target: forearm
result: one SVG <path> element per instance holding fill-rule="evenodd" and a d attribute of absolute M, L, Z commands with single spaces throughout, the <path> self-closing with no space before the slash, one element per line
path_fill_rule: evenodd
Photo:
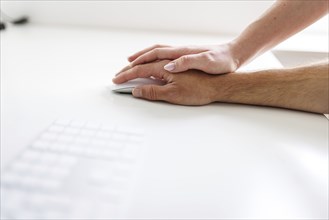
<path fill-rule="evenodd" d="M 243 65 L 252 59 L 283 41 L 311 24 L 323 16 L 328 13 L 329 1 L 327 0 L 311 0 L 313 1 L 305 0 L 294 1 L 284 0 L 278 0 L 274 5 L 257 20 L 248 26 L 239 36 L 239 37 L 232 41 L 232 50 L 239 67 Z"/>
<path fill-rule="evenodd" d="M 247 73 L 234 73 L 221 76 L 216 76 L 212 85 L 215 89 L 215 101 L 256 105 L 268 106 L 285 108 L 320 113 L 329 113 L 329 77 L 328 62 L 316 65 L 291 69 L 271 70 Z"/>

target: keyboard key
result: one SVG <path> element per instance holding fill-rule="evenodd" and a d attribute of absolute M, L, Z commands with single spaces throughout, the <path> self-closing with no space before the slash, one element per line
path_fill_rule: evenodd
<path fill-rule="evenodd" d="M 70 135 L 77 135 L 80 131 L 80 129 L 75 127 L 66 127 L 63 133 Z"/>
<path fill-rule="evenodd" d="M 119 132 L 114 132 L 112 136 L 113 140 L 118 141 L 122 141 L 122 142 L 128 139 L 129 136 Z"/>
<path fill-rule="evenodd" d="M 112 150 L 121 151 L 124 147 L 124 142 L 110 141 L 112 142 L 107 142 L 107 145 L 105 147 Z"/>
<path fill-rule="evenodd" d="M 18 173 L 24 173 L 22 174 L 27 173 L 25 172 L 29 169 L 30 163 L 26 162 L 22 160 L 18 161 L 16 161 L 13 165 L 12 163 L 11 170 Z"/>
<path fill-rule="evenodd" d="M 20 179 L 20 184 L 21 182 L 22 187 L 27 188 L 38 188 L 41 184 L 42 179 L 32 176 L 25 176 Z"/>
<path fill-rule="evenodd" d="M 105 150 L 107 151 L 103 151 L 102 154 L 102 156 L 109 159 L 119 159 L 120 153 L 117 151 Z"/>
<path fill-rule="evenodd" d="M 38 186 L 45 190 L 56 190 L 60 188 L 61 184 L 61 182 L 59 180 L 55 179 L 45 179 L 38 181 L 38 183 L 36 184 L 40 185 Z"/>
<path fill-rule="evenodd" d="M 106 170 L 106 172 L 99 170 L 97 170 L 91 173 L 87 180 L 89 184 L 96 185 L 101 186 L 99 185 L 106 186 L 107 186 L 109 181 L 111 181 L 111 168 L 110 170 Z"/>
<path fill-rule="evenodd" d="M 81 128 L 80 135 L 83 136 L 88 136 L 86 137 L 94 136 L 96 133 L 96 131 L 91 129 L 87 129 L 83 128 L 82 130 Z"/>
<path fill-rule="evenodd" d="M 112 125 L 102 125 L 100 128 L 100 130 L 103 130 L 109 132 L 113 132 L 115 130 L 116 126 Z"/>
<path fill-rule="evenodd" d="M 45 164 L 39 163 L 37 164 L 30 164 L 28 168 L 29 170 L 29 174 L 31 174 L 31 176 L 37 176 L 41 177 L 46 175 L 48 171 L 49 167 L 48 168 Z"/>
<path fill-rule="evenodd" d="M 33 143 L 32 142 L 32 146 L 31 144 L 32 148 L 43 150 L 49 149 L 48 148 L 50 144 L 48 141 L 45 141 L 40 139 L 38 140 Z"/>
<path fill-rule="evenodd" d="M 102 139 L 94 139 L 93 141 L 92 139 L 91 145 L 94 146 L 103 147 L 107 145 L 108 144 L 108 140 Z"/>
<path fill-rule="evenodd" d="M 85 124 L 85 122 L 76 120 L 74 120 L 70 123 L 70 127 L 76 128 L 80 128 L 84 126 Z"/>
<path fill-rule="evenodd" d="M 108 139 L 110 139 L 112 135 L 112 132 L 100 130 L 100 131 L 97 132 L 96 136 L 97 140 Z"/>
<path fill-rule="evenodd" d="M 53 124 L 55 125 L 50 126 L 48 129 L 49 132 L 58 133 L 60 133 L 64 130 L 65 126 L 61 125 Z"/>
<path fill-rule="evenodd" d="M 71 120 L 63 119 L 58 119 L 52 124 L 56 125 L 65 126 L 69 125 Z"/>
<path fill-rule="evenodd" d="M 55 142 L 53 143 L 50 145 L 49 145 L 48 149 L 55 152 L 62 152 L 66 151 L 67 147 L 68 146 L 64 143 L 62 143 L 58 142 L 58 143 Z"/>
<path fill-rule="evenodd" d="M 58 165 L 63 166 L 71 166 L 75 165 L 78 161 L 78 158 L 70 155 L 63 155 L 59 158 L 58 163 Z"/>
<path fill-rule="evenodd" d="M 21 158 L 21 160 L 29 162 L 31 162 L 35 161 L 40 158 L 41 154 L 41 152 L 33 150 L 29 150 L 27 151 L 26 151 L 22 154 L 20 158 Z"/>
<path fill-rule="evenodd" d="M 84 126 L 85 128 L 95 130 L 99 129 L 101 126 L 101 124 L 96 122 L 87 122 Z"/>
<path fill-rule="evenodd" d="M 69 147 L 68 145 L 67 152 L 75 154 L 80 154 L 84 153 L 84 147 L 82 147 L 78 145 L 70 145 Z"/>
<path fill-rule="evenodd" d="M 86 156 L 95 157 L 99 157 L 103 155 L 103 153 L 100 149 L 94 148 L 88 148 L 85 150 L 85 154 Z"/>
<path fill-rule="evenodd" d="M 81 136 L 76 137 L 74 141 L 75 144 L 84 145 L 88 144 L 90 141 L 91 140 L 90 137 L 82 136 L 82 134 L 80 134 Z"/>
<path fill-rule="evenodd" d="M 62 134 L 57 137 L 57 142 L 68 143 L 73 141 L 74 137 L 72 135 L 68 134 Z"/>
<path fill-rule="evenodd" d="M 59 155 L 57 154 L 52 153 L 48 152 L 44 152 L 40 154 L 39 157 L 40 162 L 44 165 L 48 164 L 51 165 L 56 162 L 56 161 L 59 157 Z"/>

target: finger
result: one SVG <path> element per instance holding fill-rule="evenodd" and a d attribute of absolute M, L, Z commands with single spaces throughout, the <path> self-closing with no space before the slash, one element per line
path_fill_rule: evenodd
<path fill-rule="evenodd" d="M 197 48 L 183 47 L 179 47 L 175 48 L 156 48 L 149 51 L 141 55 L 132 62 L 131 65 L 133 66 L 158 60 L 167 59 L 176 59 L 184 55 L 198 53 L 203 52 L 203 50 Z"/>
<path fill-rule="evenodd" d="M 176 59 L 184 55 L 200 53 L 205 51 L 206 50 L 200 48 L 194 47 L 189 47 L 183 46 L 185 47 L 167 48 L 156 48 L 143 54 L 134 60 L 131 64 L 133 66 L 138 65 L 144 63 L 151 62 L 156 60 L 169 59 L 171 60 Z"/>
<path fill-rule="evenodd" d="M 169 95 L 168 90 L 169 89 L 167 86 L 149 85 L 145 85 L 143 86 L 135 87 L 132 93 L 134 97 L 143 98 L 143 99 L 152 100 L 160 100 L 167 101 Z"/>
<path fill-rule="evenodd" d="M 128 69 L 132 68 L 131 64 L 128 65 L 122 69 L 117 73 L 114 75 L 116 76 L 123 72 L 128 70 Z"/>
<path fill-rule="evenodd" d="M 175 59 L 179 57 L 181 53 L 174 48 L 156 48 L 152 50 L 145 53 L 141 55 L 132 62 L 131 65 L 134 66 L 145 63 L 151 62 L 156 60 L 167 59 Z"/>
<path fill-rule="evenodd" d="M 117 84 L 120 84 L 136 78 L 148 78 L 152 76 L 159 79 L 164 79 L 168 81 L 169 79 L 169 73 L 163 70 L 163 68 L 164 62 L 160 62 L 156 63 L 150 63 L 142 65 L 139 65 L 127 70 L 127 71 L 121 73 L 115 77 L 112 81 Z"/>
<path fill-rule="evenodd" d="M 164 66 L 164 69 L 170 72 L 182 72 L 191 69 L 197 69 L 202 70 L 206 69 L 207 65 L 204 58 L 204 54 L 200 53 L 201 54 L 196 54 L 186 55 L 179 58 L 171 62 Z"/>
<path fill-rule="evenodd" d="M 128 61 L 131 62 L 135 60 L 135 59 L 143 54 L 156 48 L 170 47 L 167 45 L 155 44 L 157 45 L 154 45 L 150 47 L 144 49 L 128 57 Z"/>

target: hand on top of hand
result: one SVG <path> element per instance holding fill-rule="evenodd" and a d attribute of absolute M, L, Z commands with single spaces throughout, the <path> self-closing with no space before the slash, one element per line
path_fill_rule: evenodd
<path fill-rule="evenodd" d="M 133 90 L 133 96 L 151 100 L 161 100 L 176 104 L 189 105 L 204 105 L 215 101 L 216 94 L 213 78 L 210 74 L 221 74 L 233 72 L 239 67 L 238 60 L 233 57 L 233 47 L 231 43 L 217 46 L 197 46 L 173 47 L 162 45 L 157 45 L 147 48 L 136 53 L 128 58 L 131 63 L 120 71 L 113 80 L 114 83 L 119 84 L 137 78 L 145 78 L 152 77 L 164 80 L 168 83 L 164 86 L 148 85 L 138 87 Z"/>
<path fill-rule="evenodd" d="M 179 72 L 183 72 L 190 69 L 196 69 L 211 74 L 220 74 L 224 73 L 233 72 L 238 68 L 240 64 L 233 54 L 233 47 L 231 43 L 226 44 L 209 46 L 190 46 L 174 47 L 162 45 L 155 45 L 140 51 L 129 57 L 127 61 L 130 61 L 130 67 L 155 61 L 160 60 L 173 60 L 165 66 L 164 65 L 164 69 L 170 72 L 176 73 Z"/>
<path fill-rule="evenodd" d="M 127 67 L 118 75 L 113 80 L 114 83 L 119 84 L 137 78 L 146 78 L 153 77 L 159 79 L 165 80 L 167 84 L 162 86 L 156 85 L 147 85 L 136 87 L 133 91 L 133 95 L 136 97 L 152 100 L 160 100 L 169 102 L 174 104 L 189 105 L 202 105 L 210 103 L 214 101 L 216 92 L 214 90 L 212 79 L 215 76 L 207 74 L 197 70 L 191 70 L 178 74 L 174 74 L 166 71 L 163 67 L 171 61 L 169 60 L 163 60 L 150 63 L 137 65 L 133 67 Z"/>

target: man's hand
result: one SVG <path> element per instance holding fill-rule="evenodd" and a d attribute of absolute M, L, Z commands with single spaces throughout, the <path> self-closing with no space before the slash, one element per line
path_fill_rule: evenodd
<path fill-rule="evenodd" d="M 187 71 L 180 74 L 172 74 L 162 68 L 171 61 L 166 60 L 135 66 L 123 72 L 113 79 L 113 82 L 119 84 L 137 78 L 145 78 L 152 77 L 164 80 L 168 83 L 164 86 L 152 85 L 148 85 L 137 87 L 133 90 L 133 96 L 150 100 L 160 100 L 169 102 L 174 104 L 189 105 L 204 105 L 213 102 L 214 95 L 214 91 L 210 85 L 213 76 L 194 70 Z"/>
<path fill-rule="evenodd" d="M 161 100 L 176 104 L 189 105 L 202 105 L 217 101 L 219 102 L 236 103 L 286 108 L 319 113 L 328 113 L 329 109 L 329 77 L 328 62 L 289 69 L 279 69 L 265 70 L 246 73 L 233 73 L 218 75 L 211 75 L 195 70 L 191 70 L 178 74 L 169 73 L 163 69 L 163 66 L 170 62 L 166 60 L 136 66 L 131 68 L 127 68 L 112 81 L 119 84 L 135 78 L 142 78 L 153 77 L 164 80 L 168 83 L 164 86 L 148 85 L 139 87 L 134 89 L 133 94 L 135 97 L 139 97 L 151 100 Z"/>
<path fill-rule="evenodd" d="M 130 66 L 133 67 L 137 65 L 152 62 L 158 60 L 163 60 L 167 59 L 174 60 L 164 66 L 164 69 L 170 72 L 183 72 L 190 69 L 195 69 L 200 70 L 207 73 L 214 74 L 220 74 L 224 73 L 233 72 L 239 67 L 239 61 L 233 57 L 233 53 L 232 44 L 223 44 L 225 45 L 203 46 L 190 46 L 174 47 L 162 45 L 155 45 L 140 51 L 129 57 L 128 59 L 131 63 Z"/>

